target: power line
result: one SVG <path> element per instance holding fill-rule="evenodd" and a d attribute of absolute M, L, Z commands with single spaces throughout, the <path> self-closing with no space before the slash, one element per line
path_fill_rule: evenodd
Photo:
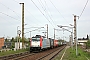
<path fill-rule="evenodd" d="M 15 13 L 19 18 L 20 18 L 16 12 L 10 8 L 0 2 L 0 4 L 1 4 L 7 8 L 8 9 Z"/>
<path fill-rule="evenodd" d="M 40 2 L 38 1 L 39 2 L 43 10 L 45 11 L 46 10 L 46 8 L 44 8 L 45 7 L 41 0 L 40 0 Z M 41 3 L 40 2 L 41 2 Z"/>
<path fill-rule="evenodd" d="M 54 27 L 50 21 L 49 20 L 44 14 L 38 7 L 35 3 L 31 0 L 33 3 L 38 9 L 42 14 L 49 22 L 49 24 L 50 22 L 53 27 Z"/>
<path fill-rule="evenodd" d="M 14 0 L 12 1 L 16 1 L 14 2 L 19 3 L 18 1 Z"/>
<path fill-rule="evenodd" d="M 7 20 L 4 18 L 0 16 L 0 17 L 13 25 L 13 23 L 11 21 Z"/>
<path fill-rule="evenodd" d="M 21 21 L 9 15 L 2 12 L 0 12 L 2 14 L 14 19 L 19 21 Z"/>
<path fill-rule="evenodd" d="M 36 19 L 34 20 L 39 20 L 35 18 L 30 12 L 27 8 L 24 9 Z M 19 2 L 15 0 L 12 0 L 15 2 L 19 4 Z M 26 21 L 24 22 L 28 25 L 29 25 L 31 24 L 27 24 Z M 29 19 L 25 17 L 25 19 L 27 19 L 29 21 Z M 31 19 L 30 21 L 33 22 Z M 34 22 L 34 23 L 35 23 L 36 22 Z"/>
<path fill-rule="evenodd" d="M 49 21 L 49 19 L 44 15 L 44 13 L 38 8 L 37 5 L 31 0 L 37 8 L 39 9 L 39 10 L 48 21 L 51 23 L 52 26 L 54 25 Z M 20 3 L 15 0 L 12 0 L 18 3 Z M 43 3 L 41 2 L 44 7 Z M 31 14 L 27 9 L 26 9 Z M 45 9 L 42 7 L 43 9 Z M 50 19 L 51 19 L 51 16 Z M 41 1 L 41 0 L 40 0 Z M 45 11 L 45 10 L 44 10 Z M 33 16 L 34 17 L 34 16 Z M 36 18 L 35 19 L 36 19 Z"/>
<path fill-rule="evenodd" d="M 60 12 L 55 6 L 52 2 L 53 1 L 49 0 L 55 8 L 63 18 L 64 20 L 68 22 Z"/>
<path fill-rule="evenodd" d="M 50 17 L 49 12 L 48 14 L 54 25 L 55 25 L 55 24 L 52 18 L 51 19 L 52 14 Z M 48 10 L 49 11 L 48 5 L 47 4 L 45 0 L 44 0 Z M 51 14 L 51 13 L 50 12 L 50 14 Z"/>
<path fill-rule="evenodd" d="M 41 0 L 40 0 L 41 1 L 42 5 L 40 4 L 44 11 L 45 11 L 46 15 L 48 15 L 48 17 L 52 20 L 53 23 L 55 22 L 53 20 L 49 14 L 46 8 L 44 9 L 43 6 L 45 7 Z M 48 7 L 45 0 L 44 1 L 46 5 Z M 40 3 L 40 2 L 39 2 Z M 42 6 L 43 5 L 43 6 Z M 54 25 L 55 25 L 55 24 Z"/>
<path fill-rule="evenodd" d="M 15 2 L 19 4 L 19 2 L 15 0 L 12 0 Z M 28 18 L 25 17 L 25 19 L 29 20 L 28 19 Z M 25 22 L 24 21 L 24 23 L 25 23 Z"/>
<path fill-rule="evenodd" d="M 35 18 L 35 20 L 37 20 L 30 12 L 26 7 L 25 10 Z M 15 0 L 12 0 L 15 2 L 19 4 L 19 2 Z M 27 21 L 23 22 L 28 25 L 31 25 L 27 23 Z M 25 17 L 25 19 L 29 21 L 29 20 L 29 19 Z M 31 19 L 30 21 L 33 22 Z M 36 22 L 34 22 L 34 23 L 35 23 Z"/>
<path fill-rule="evenodd" d="M 79 17 L 79 20 L 82 15 L 87 5 L 89 0 L 87 0 L 87 1 Z"/>
<path fill-rule="evenodd" d="M 41 22 L 36 20 L 39 20 L 32 15 L 34 14 L 31 14 L 29 10 L 26 8 L 26 10 L 28 13 L 29 14 L 33 16 L 31 17 L 34 17 L 37 22 Z M 31 21 L 31 20 L 30 19 L 30 21 Z M 33 21 L 32 20 L 32 22 L 33 22 Z M 34 23 L 35 23 L 35 22 L 34 21 Z"/>

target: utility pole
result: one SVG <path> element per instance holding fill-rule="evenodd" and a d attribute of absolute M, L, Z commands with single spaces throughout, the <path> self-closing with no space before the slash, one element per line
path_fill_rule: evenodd
<path fill-rule="evenodd" d="M 48 23 L 47 25 L 47 40 L 48 38 Z"/>
<path fill-rule="evenodd" d="M 63 29 L 63 42 L 64 40 L 64 27 Z"/>
<path fill-rule="evenodd" d="M 19 3 L 22 4 L 22 48 L 24 48 L 24 3 Z"/>
<path fill-rule="evenodd" d="M 54 41 L 55 39 L 55 27 L 54 29 Z"/>
<path fill-rule="evenodd" d="M 30 39 L 31 37 L 31 31 L 29 31 L 30 33 Z"/>
<path fill-rule="evenodd" d="M 20 33 L 19 35 L 19 50 L 20 48 Z"/>
<path fill-rule="evenodd" d="M 19 40 L 19 50 L 20 48 L 20 38 L 21 30 L 18 30 Z"/>
<path fill-rule="evenodd" d="M 73 30 L 72 28 L 71 37 L 71 45 L 73 51 Z"/>
<path fill-rule="evenodd" d="M 70 46 L 71 48 L 71 35 L 69 35 L 69 40 Z"/>
<path fill-rule="evenodd" d="M 74 15 L 74 45 L 76 45 L 76 57 L 78 53 L 77 52 L 77 30 L 76 19 L 76 17 L 78 16 Z"/>
<path fill-rule="evenodd" d="M 74 45 L 76 45 L 76 15 L 74 15 Z"/>
<path fill-rule="evenodd" d="M 17 26 L 17 51 L 18 49 L 18 27 L 20 26 Z"/>

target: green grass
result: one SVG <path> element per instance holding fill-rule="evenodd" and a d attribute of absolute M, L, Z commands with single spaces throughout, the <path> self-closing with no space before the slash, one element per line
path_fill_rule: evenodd
<path fill-rule="evenodd" d="M 29 51 L 29 49 L 20 49 L 22 50 L 13 51 L 15 50 L 3 52 L 0 52 L 0 56 L 4 56 L 12 54 L 19 53 L 27 51 Z"/>
<path fill-rule="evenodd" d="M 85 52 L 84 54 L 89 60 L 90 58 L 90 52 Z"/>
<path fill-rule="evenodd" d="M 89 59 L 90 59 L 90 53 L 84 52 L 81 48 L 78 47 L 78 55 L 76 56 L 76 50 L 75 50 L 75 46 L 73 50 L 70 48 L 67 49 L 66 52 L 63 58 L 63 60 L 87 60 L 86 57 Z M 57 56 L 55 60 L 60 60 L 61 56 Z M 63 50 L 62 52 L 64 52 Z M 61 55 L 61 53 L 59 55 Z M 85 57 L 85 56 L 87 56 Z"/>

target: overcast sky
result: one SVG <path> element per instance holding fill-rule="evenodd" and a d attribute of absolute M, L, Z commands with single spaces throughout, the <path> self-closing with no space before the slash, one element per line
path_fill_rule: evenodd
<path fill-rule="evenodd" d="M 40 31 L 40 30 L 46 30 L 46 24 L 48 24 L 49 30 L 49 37 L 53 37 L 54 33 L 54 28 L 59 29 L 61 28 L 57 27 L 57 25 L 71 26 L 69 24 L 75 25 L 74 24 L 74 18 L 73 14 L 81 17 L 80 18 L 79 20 L 77 17 L 77 36 L 80 37 L 86 37 L 87 33 L 89 36 L 90 32 L 90 4 L 89 0 L 9 0 L 8 1 L 4 0 L 0 0 L 0 37 L 7 37 L 7 36 L 11 37 L 15 37 L 17 36 L 17 26 L 19 26 L 18 29 L 22 30 L 21 29 L 21 24 L 22 20 L 21 22 L 22 17 L 21 19 L 22 9 L 22 5 L 18 4 L 22 2 L 25 4 L 25 24 L 28 24 L 24 26 L 26 27 L 24 28 L 30 28 L 30 29 L 25 29 L 25 32 L 23 32 L 27 34 L 25 34 L 25 37 L 30 37 L 30 33 L 26 33 L 27 32 L 32 30 L 31 34 L 33 36 L 37 34 L 42 34 L 44 33 L 41 33 L 45 31 Z M 68 38 L 70 34 L 70 32 L 64 31 L 64 33 L 63 35 L 63 31 L 56 31 L 56 38 L 60 37 L 61 39 L 64 36 Z M 39 28 L 39 31 L 32 31 L 33 30 L 38 29 L 36 28 L 31 28 L 29 27 L 45 27 L 40 29 Z M 87 1 L 88 1 L 87 5 L 86 4 Z M 85 7 L 85 9 L 84 11 L 83 10 L 84 8 Z M 72 30 L 70 29 L 69 29 L 70 31 Z M 82 11 L 84 12 L 82 13 Z M 81 12 L 82 14 L 81 16 Z M 67 27 L 66 29 L 68 29 Z M 85 6 L 85 4 L 86 6 L 86 7 Z"/>

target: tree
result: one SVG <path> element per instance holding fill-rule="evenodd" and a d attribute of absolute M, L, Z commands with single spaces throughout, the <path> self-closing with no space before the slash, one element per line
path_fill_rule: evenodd
<path fill-rule="evenodd" d="M 29 46 L 30 45 L 29 38 L 24 37 L 24 44 Z M 22 38 L 20 37 L 15 37 L 14 42 L 17 42 L 17 38 L 19 43 L 19 38 L 21 43 L 22 42 Z"/>
<path fill-rule="evenodd" d="M 8 42 L 8 39 L 6 37 L 5 42 Z"/>
<path fill-rule="evenodd" d="M 14 38 L 12 36 L 11 42 L 14 42 Z"/>
<path fill-rule="evenodd" d="M 89 36 L 87 34 L 87 39 L 89 39 Z"/>
<path fill-rule="evenodd" d="M 17 37 L 18 39 L 17 35 L 14 40 L 14 42 L 17 42 Z"/>

